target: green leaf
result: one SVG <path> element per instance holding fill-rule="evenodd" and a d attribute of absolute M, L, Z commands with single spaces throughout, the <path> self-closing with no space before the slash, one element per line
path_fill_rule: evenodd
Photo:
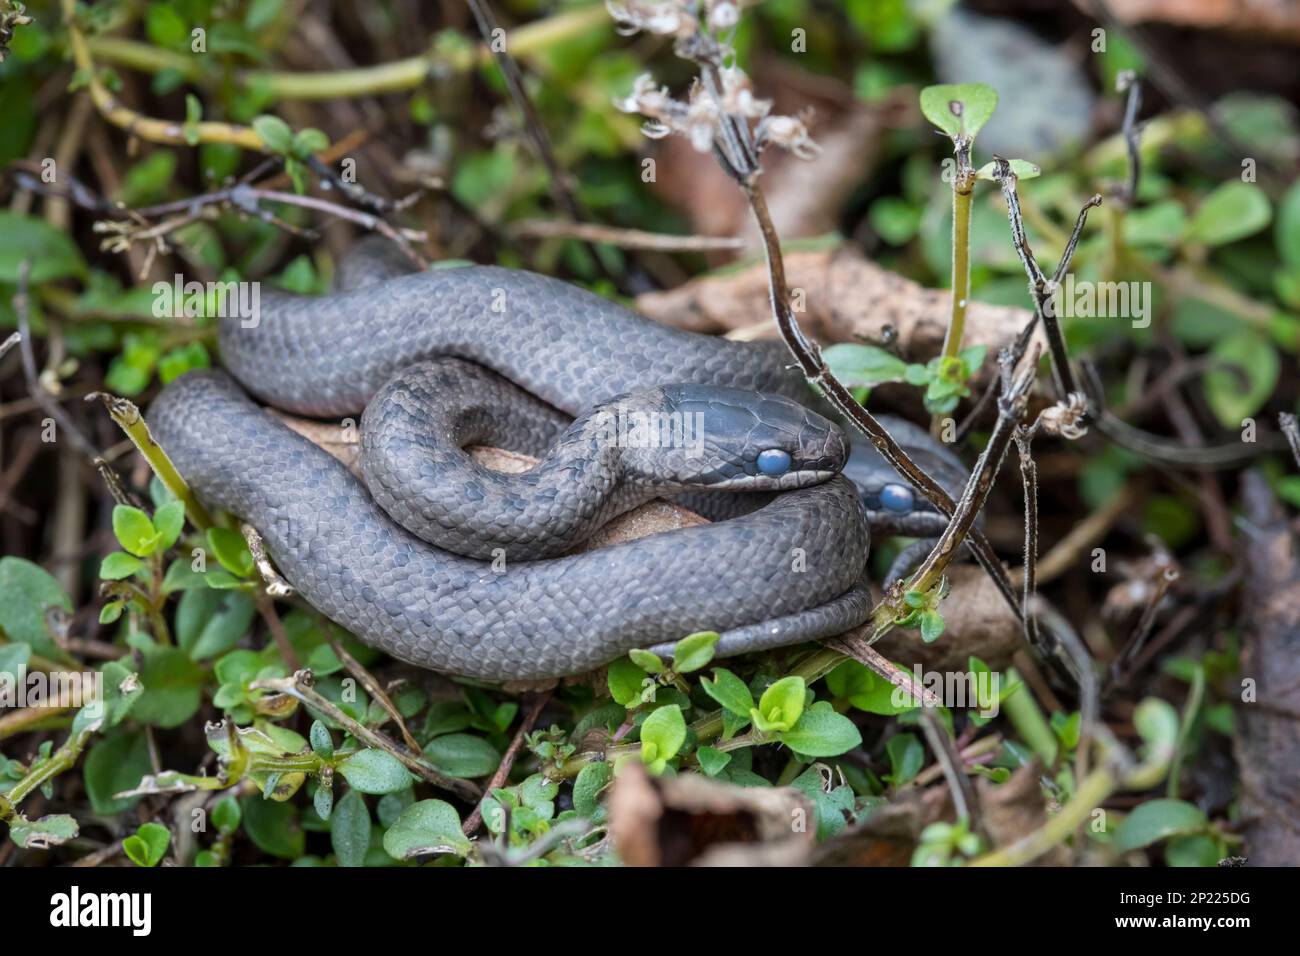
<path fill-rule="evenodd" d="M 1032 179 L 1041 175 L 1041 169 L 1038 165 L 1023 159 L 1006 160 L 1010 170 L 1017 180 Z M 992 161 L 977 169 L 976 178 L 982 180 L 992 182 L 996 181 L 997 161 Z"/>
<path fill-rule="evenodd" d="M 1129 245 L 1174 248 L 1181 240 L 1186 227 L 1187 217 L 1182 204 L 1175 200 L 1164 200 L 1145 207 L 1127 210 L 1124 216 L 1124 239 Z"/>
<path fill-rule="evenodd" d="M 258 795 L 242 798 L 241 803 L 244 830 L 255 845 L 262 851 L 275 857 L 293 860 L 301 856 L 305 848 L 305 835 L 299 823 L 297 809 L 292 803 L 267 800 Z"/>
<path fill-rule="evenodd" d="M 944 631 L 946 625 L 943 617 L 939 612 L 931 609 L 926 609 L 919 615 L 919 625 L 922 638 L 925 643 L 932 643 L 940 637 Z"/>
<path fill-rule="evenodd" d="M 709 696 L 721 706 L 734 715 L 748 719 L 754 706 L 752 695 L 746 684 L 733 673 L 723 667 L 713 669 L 714 680 L 710 681 L 706 678 L 700 678 L 700 685 Z"/>
<path fill-rule="evenodd" d="M 806 686 L 802 677 L 790 676 L 771 684 L 761 696 L 758 706 L 750 710 L 750 716 L 757 728 L 764 732 L 778 732 L 787 731 L 795 726 L 803 712 L 806 698 Z"/>
<path fill-rule="evenodd" d="M 1233 180 L 1219 186 L 1203 199 L 1193 215 L 1188 227 L 1189 237 L 1212 246 L 1223 245 L 1251 235 L 1268 226 L 1271 216 L 1271 205 L 1264 191 L 1256 185 Z"/>
<path fill-rule="evenodd" d="M 56 814 L 45 816 L 33 822 L 20 817 L 10 821 L 9 837 L 18 847 L 26 849 L 44 849 L 65 843 L 78 835 L 79 829 L 76 819 L 67 814 Z"/>
<path fill-rule="evenodd" d="M 609 664 L 607 671 L 607 684 L 611 697 L 618 703 L 626 708 L 640 703 L 643 684 L 648 675 L 628 658 L 619 658 Z"/>
<path fill-rule="evenodd" d="M 867 713 L 889 716 L 915 709 L 918 705 L 909 694 L 899 692 L 899 698 L 907 702 L 900 706 L 895 704 L 895 685 L 864 665 L 854 660 L 847 660 L 826 676 L 827 687 L 836 699 L 847 699 L 852 706 Z"/>
<path fill-rule="evenodd" d="M 179 538 L 184 525 L 185 515 L 184 505 L 179 501 L 171 501 L 158 508 L 154 513 L 153 522 L 154 529 L 160 537 L 158 544 L 158 550 L 165 550 L 173 546 Z"/>
<path fill-rule="evenodd" d="M 891 737 L 886 745 L 886 751 L 890 761 L 891 769 L 889 780 L 892 786 L 896 787 L 911 780 L 922 768 L 924 761 L 924 749 L 915 735 L 908 733 L 902 733 Z"/>
<path fill-rule="evenodd" d="M 411 775 L 393 755 L 379 749 L 364 749 L 346 758 L 336 768 L 353 788 L 364 793 L 381 794 L 393 792 L 409 786 L 413 779 Z"/>
<path fill-rule="evenodd" d="M 318 817 L 323 821 L 329 821 L 333 813 L 334 803 L 333 789 L 319 784 L 313 795 L 313 807 Z M 356 791 L 348 791 L 351 793 Z"/>
<path fill-rule="evenodd" d="M 133 709 L 133 717 L 141 722 L 164 728 L 176 727 L 190 719 L 197 711 L 201 702 L 201 689 L 205 681 L 205 674 L 181 648 L 167 646 L 157 646 L 144 653 L 140 676 L 144 689 Z"/>
<path fill-rule="evenodd" d="M 313 752 L 324 758 L 332 757 L 334 753 L 334 745 L 329 731 L 321 721 L 317 720 L 312 723 L 309 733 L 310 742 Z"/>
<path fill-rule="evenodd" d="M 132 165 L 127 171 L 117 198 L 129 207 L 142 206 L 162 201 L 166 197 L 169 188 L 175 180 L 177 157 L 175 150 L 160 149 L 154 151 L 142 160 Z"/>
<path fill-rule="evenodd" d="M 914 203 L 896 196 L 883 196 L 873 202 L 868 211 L 868 220 L 873 230 L 890 245 L 903 246 L 915 236 L 920 226 L 924 210 Z"/>
<path fill-rule="evenodd" d="M 330 816 L 330 826 L 331 844 L 339 865 L 343 867 L 358 867 L 363 865 L 370 844 L 371 822 L 369 811 L 361 794 L 355 790 L 350 790 L 337 801 Z"/>
<path fill-rule="evenodd" d="M 242 813 L 238 801 L 234 797 L 228 796 L 222 798 L 213 808 L 211 815 L 211 821 L 219 832 L 232 832 L 239 827 L 242 817 Z"/>
<path fill-rule="evenodd" d="M 143 690 L 136 673 L 117 661 L 109 661 L 100 668 L 104 689 L 104 698 L 102 702 L 91 702 L 82 707 L 74 719 L 72 731 L 75 735 L 95 721 L 102 718 L 104 729 L 117 726 L 130 713 Z"/>
<path fill-rule="evenodd" d="M 291 152 L 293 144 L 293 133 L 288 124 L 278 117 L 271 115 L 260 115 L 252 120 L 252 127 L 269 151 L 284 155 Z"/>
<path fill-rule="evenodd" d="M 475 778 L 489 775 L 495 772 L 500 763 L 501 755 L 485 738 L 467 733 L 452 733 L 434 738 L 424 747 L 424 753 L 432 765 L 447 775 L 460 778 Z"/>
<path fill-rule="evenodd" d="M 973 139 L 998 106 L 998 94 L 993 88 L 984 84 L 971 83 L 955 85 L 936 85 L 923 88 L 920 95 L 920 104 L 922 112 L 928 120 L 952 138 L 963 134 Z"/>
<path fill-rule="evenodd" d="M 674 703 L 656 708 L 642 724 L 640 733 L 642 761 L 655 773 L 662 772 L 668 761 L 677 755 L 686 739 L 686 725 L 680 707 Z"/>
<path fill-rule="evenodd" d="M 314 154 L 326 150 L 330 144 L 328 136 L 320 130 L 315 128 L 305 128 L 295 134 L 292 141 L 292 153 L 300 159 L 305 160 Z"/>
<path fill-rule="evenodd" d="M 840 343 L 827 348 L 822 352 L 832 372 L 848 387 L 869 387 L 884 383 L 901 382 L 905 380 L 907 365 L 902 359 L 876 346 L 852 343 Z"/>
<path fill-rule="evenodd" d="M 26 668 L 31 655 L 31 647 L 26 644 L 0 644 L 0 675 L 9 675 L 15 678 Z"/>
<path fill-rule="evenodd" d="M 16 284 L 20 265 L 24 261 L 30 261 L 29 282 L 34 285 L 58 279 L 84 276 L 87 270 L 80 251 L 68 232 L 57 229 L 41 219 L 20 215 L 7 211 L 0 211 L 0 283 Z"/>
<path fill-rule="evenodd" d="M 84 782 L 91 806 L 95 813 L 109 817 L 129 809 L 139 802 L 140 797 L 116 798 L 115 794 L 135 789 L 144 777 L 152 772 L 147 739 L 142 730 L 122 729 L 108 735 L 94 743 L 86 756 Z"/>
<path fill-rule="evenodd" d="M 386 852 L 395 859 L 404 860 L 426 853 L 451 853 L 464 858 L 470 851 L 472 845 L 461 829 L 461 822 L 455 808 L 442 800 L 428 799 L 413 804 L 401 813 L 392 827 L 384 834 L 383 845 Z"/>
<path fill-rule="evenodd" d="M 538 773 L 528 776 L 518 788 L 523 805 L 534 808 L 542 808 L 553 802 L 558 793 L 559 788 L 558 783 L 547 778 L 542 774 Z"/>
<path fill-rule="evenodd" d="M 178 644 L 192 660 L 201 661 L 218 656 L 233 648 L 248 631 L 255 614 L 255 607 L 250 597 L 242 591 L 228 590 L 196 589 L 184 591 L 179 601 L 175 618 L 175 629 Z"/>
<path fill-rule="evenodd" d="M 1280 257 L 1293 268 L 1300 266 L 1300 180 L 1296 180 L 1289 188 L 1279 203 L 1275 227 L 1276 244 Z"/>
<path fill-rule="evenodd" d="M 118 551 L 108 554 L 101 562 L 99 573 L 101 579 L 111 581 L 122 580 L 144 569 L 146 565 L 138 558 L 125 552 Z"/>
<path fill-rule="evenodd" d="M 1169 867 L 1216 867 L 1223 856 L 1218 841 L 1206 835 L 1172 836 L 1165 848 L 1165 862 Z"/>
<path fill-rule="evenodd" d="M 46 619 L 47 610 L 55 608 L 71 613 L 71 600 L 54 577 L 33 562 L 18 557 L 2 557 L 0 561 L 0 628 L 11 642 L 29 644 L 35 653 L 54 658 L 61 658 L 65 655 L 49 634 Z"/>
<path fill-rule="evenodd" d="M 1206 400 L 1221 424 L 1230 429 L 1241 429 L 1243 419 L 1258 413 L 1276 388 L 1280 371 L 1280 362 L 1275 346 L 1266 336 L 1249 329 L 1242 329 L 1219 340 L 1210 351 L 1209 356 L 1214 365 L 1203 376 Z"/>
<path fill-rule="evenodd" d="M 706 746 L 698 748 L 696 755 L 701 768 L 707 776 L 715 777 L 732 761 L 732 754 L 720 751 L 715 748 Z"/>
<path fill-rule="evenodd" d="M 139 557 L 147 557 L 156 550 L 161 540 L 161 535 L 156 531 L 150 518 L 145 512 L 131 506 L 118 504 L 113 509 L 112 524 L 115 535 L 120 545 L 128 552 Z"/>
<path fill-rule="evenodd" d="M 283 9 L 283 0 L 253 0 L 249 4 L 244 20 L 244 27 L 253 33 L 257 33 L 272 25 Z"/>
<path fill-rule="evenodd" d="M 182 126 L 182 134 L 187 144 L 192 147 L 199 145 L 201 137 L 199 127 L 203 114 L 203 109 L 201 101 L 194 94 L 186 93 L 186 119 Z"/>
<path fill-rule="evenodd" d="M 1130 813 L 1119 826 L 1116 836 L 1116 846 L 1123 852 L 1147 846 L 1172 836 L 1199 833 L 1209 825 L 1205 814 L 1198 808 L 1184 801 L 1168 799 L 1154 799 L 1141 804 Z"/>
<path fill-rule="evenodd" d="M 819 701 L 803 713 L 792 729 L 779 734 L 779 740 L 793 751 L 805 757 L 831 757 L 845 753 L 863 743 L 860 732 L 850 719 L 836 712 L 828 701 Z"/>
<path fill-rule="evenodd" d="M 132 862 L 141 867 L 154 867 L 162 860 L 170 844 L 170 832 L 166 827 L 156 823 L 144 823 L 135 834 L 123 840 L 123 851 Z"/>
<path fill-rule="evenodd" d="M 574 783 L 572 797 L 574 809 L 583 817 L 592 818 L 597 813 L 599 795 L 609 785 L 613 778 L 613 767 L 607 762 L 602 761 L 586 765 L 579 773 Z"/>
<path fill-rule="evenodd" d="M 156 45 L 173 51 L 189 46 L 190 31 L 188 25 L 170 3 L 149 3 L 145 15 L 146 36 Z"/>
<path fill-rule="evenodd" d="M 222 567 L 237 577 L 248 577 L 253 573 L 254 562 L 245 540 L 239 532 L 226 528 L 214 527 L 207 530 L 207 537 L 210 548 Z"/>
<path fill-rule="evenodd" d="M 673 655 L 673 667 L 680 674 L 694 672 L 706 666 L 714 657 L 715 647 L 721 636 L 715 631 L 704 631 L 689 635 L 676 644 Z"/>
<path fill-rule="evenodd" d="M 649 674 L 660 674 L 666 672 L 666 666 L 659 656 L 650 651 L 641 649 L 631 649 L 628 655 L 632 662 Z"/>
<path fill-rule="evenodd" d="M 165 385 L 191 370 L 211 367 L 211 359 L 203 342 L 195 341 L 186 345 L 169 351 L 160 356 L 158 363 L 158 379 Z"/>

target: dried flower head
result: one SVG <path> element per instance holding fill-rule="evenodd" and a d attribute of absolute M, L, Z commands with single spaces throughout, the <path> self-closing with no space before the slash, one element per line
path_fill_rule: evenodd
<path fill-rule="evenodd" d="M 1087 400 L 1080 392 L 1070 393 L 1067 400 L 1056 404 L 1040 412 L 1038 421 L 1041 427 L 1047 434 L 1058 435 L 1068 440 L 1076 440 L 1086 435 L 1088 430 L 1084 420 L 1087 412 Z"/>
<path fill-rule="evenodd" d="M 696 15 L 687 3 L 676 0 L 625 0 L 619 3 L 607 0 L 607 9 L 617 25 L 618 32 L 624 36 L 642 32 L 663 36 L 686 37 L 698 31 L 699 23 Z"/>
<path fill-rule="evenodd" d="M 811 138 L 803 118 L 775 115 L 761 119 L 756 131 L 760 148 L 772 144 L 785 148 L 801 159 L 808 160 L 814 159 L 821 151 L 821 147 Z"/>

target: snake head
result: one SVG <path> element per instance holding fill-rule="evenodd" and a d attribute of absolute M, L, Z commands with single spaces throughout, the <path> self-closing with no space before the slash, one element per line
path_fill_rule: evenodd
<path fill-rule="evenodd" d="M 884 533 L 923 538 L 938 536 L 946 527 L 949 519 L 935 507 L 920 490 L 900 475 L 866 439 L 854 439 L 844 474 L 854 483 L 875 529 Z M 936 441 L 924 430 L 904 420 L 880 414 L 878 419 L 919 467 L 955 500 L 959 499 L 969 473 L 953 452 Z"/>
<path fill-rule="evenodd" d="M 617 424 L 623 471 L 628 478 L 674 491 L 781 491 L 814 485 L 830 479 L 844 467 L 850 446 L 840 428 L 824 417 L 783 396 L 723 386 L 682 384 L 631 392 L 602 408 L 608 424 Z"/>

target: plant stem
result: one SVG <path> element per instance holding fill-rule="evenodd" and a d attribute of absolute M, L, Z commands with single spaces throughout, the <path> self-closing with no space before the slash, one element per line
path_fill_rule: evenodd
<path fill-rule="evenodd" d="M 154 439 L 137 406 L 129 400 L 105 392 L 95 392 L 86 396 L 87 401 L 97 398 L 103 402 L 116 424 L 123 430 L 143 456 L 165 487 L 183 503 L 191 523 L 200 530 L 205 531 L 216 523 L 194 495 L 163 449 Z"/>
<path fill-rule="evenodd" d="M 258 90 L 277 100 L 321 100 L 372 95 L 416 89 L 439 73 L 463 73 L 492 60 L 492 51 L 484 46 L 473 49 L 433 50 L 425 54 L 377 65 L 344 70 L 311 72 L 279 71 L 249 71 L 237 74 L 236 80 L 241 88 Z M 203 86 L 215 82 L 216 76 L 209 76 L 196 58 L 169 52 L 143 42 L 115 37 L 95 37 L 81 40 L 88 53 L 103 60 L 154 74 L 165 69 L 177 70 L 189 81 Z M 524 25 L 508 33 L 508 48 L 515 57 L 527 57 L 600 26 L 608 18 L 603 5 L 597 2 Z M 251 148 L 263 149 L 259 139 Z"/>
<path fill-rule="evenodd" d="M 962 177 L 960 173 L 953 187 L 953 215 L 952 296 L 949 325 L 947 329 L 941 354 L 944 358 L 957 356 L 961 346 L 970 290 L 969 252 L 970 234 L 970 218 L 974 184 L 969 182 L 962 186 Z"/>
<path fill-rule="evenodd" d="M 1113 791 L 1118 783 L 1115 773 L 1109 767 L 1103 766 L 1091 774 L 1082 782 L 1073 798 L 1040 829 L 1011 844 L 971 861 L 968 866 L 1018 866 L 1031 862 L 1068 837 Z"/>
<path fill-rule="evenodd" d="M 176 145 L 197 145 L 202 142 L 231 144 L 258 151 L 265 151 L 266 147 L 258 134 L 250 127 L 217 122 L 200 122 L 188 127 L 184 124 L 148 117 L 127 107 L 117 100 L 99 79 L 89 43 L 77 23 L 75 0 L 62 0 L 62 10 L 73 60 L 78 70 L 86 74 L 87 89 L 97 109 L 107 121 L 122 128 L 132 135 L 151 142 Z"/>

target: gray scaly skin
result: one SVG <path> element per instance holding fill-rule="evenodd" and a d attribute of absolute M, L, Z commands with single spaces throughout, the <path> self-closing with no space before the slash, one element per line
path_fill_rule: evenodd
<path fill-rule="evenodd" d="M 487 369 L 456 359 L 444 358 L 410 365 L 391 378 L 370 402 L 362 420 L 361 471 L 376 502 L 397 523 L 431 544 L 472 558 L 529 560 L 560 555 L 572 549 L 613 518 L 652 499 L 692 492 L 777 492 L 820 484 L 841 470 L 849 451 L 841 430 L 818 414 L 786 398 L 718 386 L 673 385 L 633 391 L 601 405 L 566 428 L 553 410 Z M 524 474 L 504 474 L 478 465 L 463 448 L 486 444 L 533 454 L 542 460 Z M 778 475 L 765 475 L 757 464 L 761 454 L 775 450 L 789 455 L 789 469 Z"/>
<path fill-rule="evenodd" d="M 856 489 L 845 478 L 775 496 L 750 514 L 720 524 L 661 534 L 597 552 L 544 561 L 508 563 L 506 571 L 429 546 L 391 520 L 346 469 L 253 404 L 228 375 L 196 372 L 168 385 L 149 412 L 155 434 L 204 501 L 238 515 L 260 529 L 281 572 L 312 604 L 364 640 L 404 660 L 449 673 L 499 680 L 552 677 L 587 670 L 638 646 L 661 645 L 702 627 L 723 631 L 718 654 L 733 654 L 839 634 L 864 620 L 870 605 L 861 581 L 870 538 Z M 760 390 L 816 404 L 780 343 L 740 343 L 668 329 L 572 286 L 537 275 L 490 267 L 454 268 L 409 275 L 366 259 L 363 249 L 335 294 L 315 299 L 264 293 L 259 321 L 249 328 L 237 318 L 223 320 L 220 333 L 224 363 L 246 389 L 273 405 L 302 415 L 357 415 L 392 375 L 421 360 L 450 355 L 490 368 L 550 404 L 537 419 L 548 427 L 625 393 L 675 383 Z M 901 481 L 871 448 L 856 444 L 850 466 L 868 498 L 871 487 Z M 955 457 L 922 435 L 908 451 L 932 456 L 935 476 L 953 491 L 964 476 Z M 871 512 L 872 523 L 899 533 L 925 534 L 920 494 L 906 514 Z"/>
<path fill-rule="evenodd" d="M 585 553 L 546 561 L 507 563 L 503 569 L 432 547 L 393 522 L 342 464 L 250 401 L 236 383 L 221 371 L 191 372 L 167 386 L 148 411 L 153 433 L 205 503 L 235 513 L 258 529 L 282 574 L 312 605 L 366 642 L 400 659 L 441 672 L 493 680 L 550 678 L 591 670 L 637 647 L 660 646 L 707 626 L 722 632 L 718 653 L 731 654 L 832 636 L 859 624 L 869 612 L 869 595 L 859 584 L 870 535 L 854 486 L 843 478 L 779 495 L 756 512 L 730 521 L 668 532 Z M 790 550 L 796 546 L 806 549 L 798 566 Z"/>

